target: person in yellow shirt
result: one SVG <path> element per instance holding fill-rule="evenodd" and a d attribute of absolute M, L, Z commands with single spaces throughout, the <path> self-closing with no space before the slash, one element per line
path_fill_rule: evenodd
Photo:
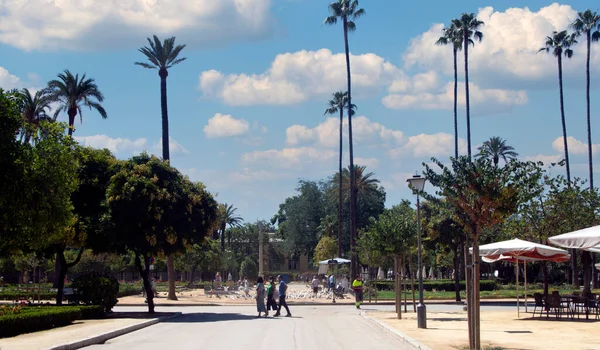
<path fill-rule="evenodd" d="M 353 282 L 352 287 L 354 291 L 356 308 L 359 309 L 363 300 L 363 282 L 361 278 L 360 273 Z"/>

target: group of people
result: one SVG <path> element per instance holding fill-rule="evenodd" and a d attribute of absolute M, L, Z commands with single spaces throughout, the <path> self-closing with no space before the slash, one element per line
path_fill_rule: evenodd
<path fill-rule="evenodd" d="M 269 310 L 277 311 L 273 316 L 275 317 L 280 316 L 282 306 L 287 312 L 286 317 L 291 317 L 292 315 L 287 304 L 286 299 L 288 286 L 280 274 L 277 278 L 278 282 L 277 286 L 273 277 L 272 277 L 265 283 L 262 276 L 257 277 L 256 297 L 258 316 L 256 317 L 262 317 L 263 312 L 266 318 L 269 314 Z M 266 304 L 264 303 L 266 298 Z"/>

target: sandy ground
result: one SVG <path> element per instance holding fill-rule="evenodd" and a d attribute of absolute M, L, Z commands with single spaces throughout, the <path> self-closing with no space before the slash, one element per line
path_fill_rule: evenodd
<path fill-rule="evenodd" d="M 166 299 L 167 293 L 162 291 L 154 300 L 155 304 L 160 305 L 172 305 L 191 304 L 206 305 L 210 304 L 221 305 L 253 305 L 255 302 L 255 292 L 251 289 L 250 293 L 251 297 L 247 298 L 241 297 L 244 293 L 240 292 L 236 295 L 220 295 L 220 298 L 215 295 L 205 295 L 203 289 L 194 289 L 194 290 L 177 291 L 177 301 L 171 301 Z M 312 293 L 309 287 L 304 284 L 295 284 L 288 284 L 288 296 L 287 300 L 289 304 L 299 303 L 308 304 L 332 304 L 332 298 L 320 293 L 316 298 L 312 297 Z M 120 298 L 118 305 L 143 305 L 145 298 L 141 295 L 131 296 Z M 346 294 L 344 299 L 336 298 L 336 303 L 347 304 L 354 304 L 354 297 L 350 294 Z"/>
<path fill-rule="evenodd" d="M 522 313 L 518 319 L 516 310 L 509 311 L 481 311 L 481 340 L 483 346 L 495 346 L 508 349 L 568 349 L 572 350 L 581 349 L 600 349 L 600 320 L 559 320 L 552 317 L 547 319 L 545 315 L 540 319 L 539 314 L 532 318 L 531 309 L 529 314 Z M 385 312 L 368 312 L 367 315 L 394 327 L 406 335 L 435 350 L 450 350 L 468 348 L 468 340 L 467 317 L 466 311 L 458 312 L 427 312 L 427 329 L 417 329 L 416 313 L 402 314 L 403 319 L 398 320 L 395 313 Z"/>

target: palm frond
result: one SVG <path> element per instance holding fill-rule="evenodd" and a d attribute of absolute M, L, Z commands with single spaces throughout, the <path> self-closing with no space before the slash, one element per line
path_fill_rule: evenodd
<path fill-rule="evenodd" d="M 138 65 L 148 69 L 158 69 L 158 67 L 154 65 L 151 65 L 147 63 L 141 62 L 135 62 L 134 65 Z"/>

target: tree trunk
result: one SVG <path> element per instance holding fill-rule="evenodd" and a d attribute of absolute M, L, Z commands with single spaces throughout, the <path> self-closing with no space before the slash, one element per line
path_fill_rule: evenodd
<path fill-rule="evenodd" d="M 562 56 L 558 55 L 558 71 L 559 79 L 560 107 L 562 127 L 563 139 L 564 149 L 565 155 L 566 169 L 568 184 L 570 187 L 571 181 L 570 166 L 568 148 L 567 137 L 566 122 L 564 108 L 563 82 L 562 65 Z"/>
<path fill-rule="evenodd" d="M 395 286 L 395 299 L 397 318 L 402 320 L 402 315 L 401 311 L 402 305 L 401 306 L 402 294 L 402 286 L 401 288 L 402 281 L 402 277 L 400 272 L 401 268 L 401 261 L 400 257 L 396 256 L 394 260 Z"/>
<path fill-rule="evenodd" d="M 480 261 L 479 254 L 478 233 L 478 229 L 476 228 L 474 237 L 473 238 L 473 290 L 474 297 L 473 300 L 474 307 L 473 311 L 474 317 L 474 345 L 472 348 L 476 350 L 481 350 L 480 329 Z"/>
<path fill-rule="evenodd" d="M 56 300 L 56 305 L 62 305 L 63 297 L 65 282 L 65 278 L 69 268 L 77 264 L 80 260 L 84 250 L 82 246 L 75 260 L 71 263 L 67 263 L 64 254 L 64 248 L 60 246 L 56 246 L 56 252 L 55 275 L 57 279 L 55 283 L 57 289 Z"/>
<path fill-rule="evenodd" d="M 543 278 L 543 295 L 546 296 L 548 295 L 549 281 L 548 271 L 547 262 L 545 261 L 541 261 L 542 270 Z"/>
<path fill-rule="evenodd" d="M 176 296 L 175 279 L 175 275 L 176 273 L 174 265 L 174 258 L 173 254 L 169 254 L 167 257 L 167 265 L 168 281 L 168 285 L 169 287 L 167 299 L 170 300 L 178 300 Z"/>
<path fill-rule="evenodd" d="M 221 225 L 220 229 L 221 233 L 220 237 L 221 247 L 221 251 L 224 252 L 225 250 L 225 231 L 226 227 L 225 225 Z"/>
<path fill-rule="evenodd" d="M 468 46 L 469 44 L 468 31 L 465 27 L 463 40 L 464 48 L 463 47 L 464 55 L 465 77 L 465 95 L 466 111 L 467 133 L 467 146 L 468 158 L 471 159 L 471 138 L 470 117 L 470 113 L 469 90 L 468 65 Z"/>
<path fill-rule="evenodd" d="M 460 289 L 461 291 L 460 284 L 460 278 L 459 274 L 460 266 L 460 260 L 459 251 L 460 245 L 456 245 L 458 246 L 453 246 L 453 250 L 454 256 L 453 260 L 454 274 L 454 276 L 455 298 L 456 302 L 461 302 Z"/>
<path fill-rule="evenodd" d="M 582 263 L 583 267 L 583 277 L 584 285 L 583 294 L 587 296 L 591 291 L 591 287 L 592 273 L 590 264 L 591 262 L 591 253 L 588 251 L 582 251 L 581 254 Z"/>
<path fill-rule="evenodd" d="M 347 72 L 348 111 L 348 117 L 349 123 L 348 127 L 349 133 L 349 157 L 350 179 L 350 227 L 351 263 L 351 274 L 353 279 L 358 275 L 359 271 L 358 255 L 355 248 L 356 244 L 357 227 L 357 205 L 355 177 L 353 153 L 352 111 L 351 92 L 351 77 L 350 56 L 348 38 L 348 22 L 346 17 L 344 17 L 343 22 L 345 53 Z"/>
<path fill-rule="evenodd" d="M 343 169 L 342 161 L 343 151 L 343 110 L 344 112 L 343 105 L 340 109 L 339 137 L 339 166 L 338 203 L 338 233 L 337 237 L 338 251 L 338 257 L 342 257 L 342 240 L 341 240 L 343 228 L 342 216 L 343 194 L 343 177 L 342 173 Z"/>
<path fill-rule="evenodd" d="M 586 33 L 587 39 L 587 45 L 586 68 L 586 100 L 587 122 L 588 151 L 589 173 L 589 186 L 590 190 L 593 190 L 593 173 L 592 150 L 591 128 L 590 109 L 590 56 L 591 32 L 589 29 Z"/>
<path fill-rule="evenodd" d="M 167 79 L 168 73 L 166 69 L 159 69 L 159 75 L 161 79 L 161 83 L 160 87 L 161 91 L 161 104 L 162 126 L 162 146 L 163 160 L 170 161 L 169 140 L 169 126 L 168 117 L 167 94 Z"/>
<path fill-rule="evenodd" d="M 154 293 L 151 284 L 149 280 L 149 268 L 148 259 L 144 256 L 143 256 L 145 263 L 143 268 L 142 266 L 140 257 L 136 252 L 135 257 L 135 264 L 142 278 L 143 282 L 144 289 L 146 294 L 148 307 L 148 312 L 152 314 L 155 312 L 154 299 Z"/>
<path fill-rule="evenodd" d="M 77 110 L 73 111 L 74 110 L 68 110 L 69 125 L 68 134 L 71 137 L 74 131 L 74 123 L 77 112 Z"/>
<path fill-rule="evenodd" d="M 457 52 L 458 50 L 455 46 L 453 49 L 454 71 L 454 126 L 454 130 L 455 152 L 455 158 L 457 159 L 459 154 L 458 145 L 458 130 L 457 109 L 458 87 L 458 81 L 457 58 Z"/>
<path fill-rule="evenodd" d="M 411 279 L 411 287 L 413 306 L 413 312 L 416 313 L 416 307 L 415 288 L 415 280 L 414 276 L 415 276 L 413 269 L 413 265 L 412 256 L 409 256 L 409 268 Z"/>
<path fill-rule="evenodd" d="M 468 320 L 468 334 L 470 347 L 472 350 L 474 343 L 474 325 L 473 308 L 474 310 L 473 296 L 472 273 L 470 265 L 470 258 L 469 251 L 468 236 L 466 236 L 464 242 L 464 251 L 463 255 L 464 257 L 465 273 L 466 295 L 467 316 Z"/>

